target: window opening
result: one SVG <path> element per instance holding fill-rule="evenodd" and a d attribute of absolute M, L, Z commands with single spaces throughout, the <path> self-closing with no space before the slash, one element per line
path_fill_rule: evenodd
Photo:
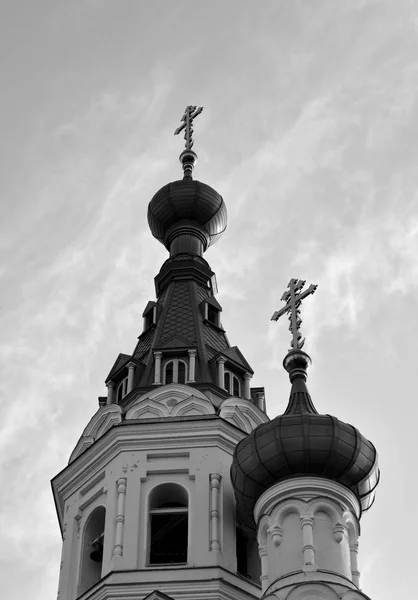
<path fill-rule="evenodd" d="M 150 499 L 150 544 L 149 565 L 181 563 L 187 563 L 188 535 L 188 499 L 187 492 L 179 485 L 170 483 L 161 485 L 154 489 Z"/>
<path fill-rule="evenodd" d="M 232 373 L 228 371 L 225 371 L 224 376 L 224 386 L 227 391 L 233 396 L 240 397 L 240 383 L 237 377 Z"/>
<path fill-rule="evenodd" d="M 127 394 L 128 384 L 128 377 L 125 377 L 119 384 L 117 390 L 117 404 L 118 402 L 119 404 L 123 397 Z"/>
<path fill-rule="evenodd" d="M 233 377 L 233 395 L 235 396 L 239 396 L 240 394 L 239 384 L 238 380 L 234 375 Z"/>
<path fill-rule="evenodd" d="M 95 583 L 101 579 L 102 573 L 104 535 L 106 510 L 102 506 L 95 509 L 88 518 L 83 533 L 81 548 L 81 557 L 80 578 L 78 591 L 78 595 L 80 595 Z"/>
<path fill-rule="evenodd" d="M 241 512 L 238 508 L 237 512 L 236 535 L 236 546 L 237 572 L 241 575 L 253 581 L 258 583 L 261 572 L 261 561 L 259 555 L 256 530 L 248 525 L 243 525 Z"/>
<path fill-rule="evenodd" d="M 218 315 L 218 311 L 215 307 L 208 303 L 207 308 L 207 317 L 208 321 L 217 326 L 218 326 L 219 322 Z"/>
<path fill-rule="evenodd" d="M 154 306 L 145 314 L 144 319 L 144 331 L 146 331 L 152 325 L 156 323 L 156 306 Z"/>
<path fill-rule="evenodd" d="M 175 383 L 180 383 L 185 384 L 187 377 L 187 367 L 186 362 L 180 359 L 173 359 L 165 364 L 164 371 L 164 384 Z"/>
<path fill-rule="evenodd" d="M 178 364 L 178 383 L 182 383 L 185 384 L 186 380 L 186 366 L 184 362 L 183 361 L 179 361 Z"/>
<path fill-rule="evenodd" d="M 174 365 L 173 361 L 168 362 L 165 369 L 165 383 L 168 384 L 173 382 Z"/>

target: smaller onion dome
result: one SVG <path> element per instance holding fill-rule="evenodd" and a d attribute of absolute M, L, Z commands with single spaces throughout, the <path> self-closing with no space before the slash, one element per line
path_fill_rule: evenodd
<path fill-rule="evenodd" d="M 203 246 L 202 252 L 218 240 L 226 228 L 227 222 L 227 213 L 226 206 L 222 197 L 218 192 L 206 184 L 189 178 L 166 184 L 155 194 L 148 206 L 148 223 L 153 235 L 170 250 L 174 238 L 182 234 L 188 234 L 201 238 Z"/>
<path fill-rule="evenodd" d="M 231 479 L 238 504 L 251 514 L 258 498 L 273 485 L 291 477 L 307 475 L 324 477 L 340 483 L 351 490 L 357 497 L 363 510 L 367 510 L 374 501 L 375 489 L 379 480 L 379 472 L 376 448 L 353 426 L 343 422 L 333 416 L 317 414 L 306 386 L 307 369 L 311 361 L 309 356 L 301 350 L 291 350 L 282 363 L 289 374 L 292 386 L 289 402 L 284 414 L 267 423 L 260 425 L 238 444 L 235 450 L 231 472 Z"/>

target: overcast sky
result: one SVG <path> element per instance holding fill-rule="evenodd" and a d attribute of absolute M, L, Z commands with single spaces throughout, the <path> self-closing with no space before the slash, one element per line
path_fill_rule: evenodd
<path fill-rule="evenodd" d="M 416 586 L 416 390 L 409 386 L 417 369 L 418 190 L 418 3 L 411 0 L 262 0 L 206 1 L 164 0 L 2 0 L 0 18 L 0 198 L 1 204 L 0 325 L 1 393 L 0 578 L 3 597 L 12 600 L 56 598 L 61 542 L 49 481 L 64 465 L 105 390 L 104 380 L 119 352 L 131 353 L 142 328 L 141 312 L 154 295 L 153 279 L 168 253 L 149 233 L 146 217 L 147 203 L 162 185 L 183 176 L 177 159 L 184 141 L 173 135 L 187 103 L 205 106 L 195 125 L 196 177 L 219 190 L 228 206 L 229 226 L 222 239 L 205 255 L 217 277 L 224 326 L 232 345 L 237 344 L 256 372 L 251 384 L 265 387 L 269 415 L 273 417 L 285 410 L 290 387 L 281 363 L 290 343 L 287 321 L 269 321 L 291 276 L 318 284 L 318 291 L 304 302 L 302 329 L 313 363 L 308 384 L 317 409 L 354 424 L 379 450 L 382 476 L 375 505 L 363 517 L 359 554 L 362 590 L 374 600 L 409 597 Z"/>

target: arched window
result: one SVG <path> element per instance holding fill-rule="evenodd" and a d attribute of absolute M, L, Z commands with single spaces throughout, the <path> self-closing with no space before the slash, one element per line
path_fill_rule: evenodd
<path fill-rule="evenodd" d="M 101 579 L 102 573 L 103 551 L 104 540 L 105 518 L 106 511 L 104 507 L 100 506 L 93 511 L 88 518 L 84 528 L 81 547 L 81 562 L 78 595 L 80 595 L 95 583 Z"/>
<path fill-rule="evenodd" d="M 150 524 L 149 565 L 171 564 L 175 563 L 180 564 L 187 563 L 188 537 L 188 494 L 182 486 L 172 483 L 165 483 L 155 488 L 152 492 L 150 498 Z"/>
<path fill-rule="evenodd" d="M 185 384 L 187 377 L 187 367 L 186 362 L 180 359 L 173 359 L 165 364 L 164 369 L 164 384 L 174 383 L 178 383 Z"/>
<path fill-rule="evenodd" d="M 238 379 L 235 375 L 228 371 L 225 371 L 224 376 L 224 386 L 227 391 L 233 396 L 240 397 L 240 383 Z"/>
<path fill-rule="evenodd" d="M 128 383 L 128 377 L 125 377 L 118 385 L 117 390 L 117 394 L 116 399 L 117 397 L 117 402 L 118 404 L 127 393 Z"/>

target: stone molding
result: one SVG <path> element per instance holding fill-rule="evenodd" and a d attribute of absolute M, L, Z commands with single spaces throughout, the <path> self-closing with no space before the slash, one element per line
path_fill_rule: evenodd
<path fill-rule="evenodd" d="M 267 415 L 252 403 L 245 399 L 236 397 L 230 397 L 221 404 L 220 417 L 231 423 L 237 427 L 248 433 L 252 431 L 258 426 L 270 420 Z"/>
<path fill-rule="evenodd" d="M 323 478 L 306 476 L 292 478 L 276 484 L 261 495 L 254 508 L 254 518 L 257 524 L 257 537 L 260 554 L 274 552 L 273 548 L 281 546 L 284 533 L 284 523 L 287 516 L 296 513 L 299 517 L 302 534 L 301 548 L 303 560 L 299 567 L 295 564 L 293 568 L 299 568 L 301 575 L 296 575 L 296 571 L 269 573 L 271 560 L 262 561 L 262 580 L 263 591 L 272 590 L 272 578 L 276 583 L 276 590 L 289 586 L 288 578 L 294 578 L 295 583 L 301 583 L 308 574 L 311 579 L 317 571 L 327 574 L 321 576 L 322 580 L 329 581 L 335 579 L 349 583 L 347 587 L 359 588 L 359 574 L 357 564 L 357 541 L 359 534 L 359 523 L 360 505 L 355 495 L 341 484 Z M 328 571 L 319 568 L 316 562 L 316 546 L 315 519 L 318 512 L 326 513 L 331 523 L 331 539 L 337 544 L 344 543 L 350 555 L 349 562 L 344 559 L 344 549 L 336 570 Z M 331 596 L 312 595 L 313 599 L 333 600 Z M 279 579 L 274 579 L 279 574 Z M 346 577 L 350 573 L 350 578 Z"/>
<path fill-rule="evenodd" d="M 165 439 L 173 450 L 184 450 L 185 445 L 189 449 L 205 445 L 225 451 L 232 456 L 236 444 L 244 437 L 244 433 L 226 421 L 215 415 L 209 415 L 201 417 L 181 417 L 159 420 L 145 419 L 141 422 L 135 421 L 124 421 L 121 426 L 112 428 L 93 444 L 93 438 L 82 441 L 89 445 L 84 446 L 84 452 L 79 452 L 77 460 L 73 459 L 66 468 L 57 475 L 51 482 L 56 503 L 58 516 L 61 528 L 64 521 L 64 504 L 66 499 L 77 489 L 86 485 L 93 479 L 121 452 L 146 451 L 160 450 L 162 444 Z"/>
<path fill-rule="evenodd" d="M 312 508 L 319 503 L 321 498 L 331 499 L 336 502 L 346 511 L 351 511 L 359 520 L 360 514 L 360 504 L 354 493 L 340 484 L 324 478 L 303 476 L 289 479 L 274 485 L 261 495 L 257 501 L 254 508 L 254 517 L 256 524 L 261 519 L 262 515 L 267 514 L 272 515 L 272 512 L 275 507 L 290 497 L 295 499 L 301 507 L 305 506 L 304 511 L 307 512 L 306 503 Z M 338 513 L 336 510 L 334 517 L 337 517 Z"/>
<path fill-rule="evenodd" d="M 107 432 L 112 427 L 120 424 L 122 420 L 122 411 L 120 406 L 115 404 L 107 404 L 99 409 L 93 416 L 84 430 L 82 435 L 76 445 L 69 459 L 69 463 L 73 462 L 80 455 L 90 446 Z"/>
<path fill-rule="evenodd" d="M 215 414 L 215 410 L 212 404 L 204 394 L 195 388 L 191 394 L 191 387 L 180 384 L 171 384 L 157 388 L 146 394 L 144 394 L 134 400 L 125 414 L 125 420 L 161 417 L 187 416 L 208 415 Z"/>

